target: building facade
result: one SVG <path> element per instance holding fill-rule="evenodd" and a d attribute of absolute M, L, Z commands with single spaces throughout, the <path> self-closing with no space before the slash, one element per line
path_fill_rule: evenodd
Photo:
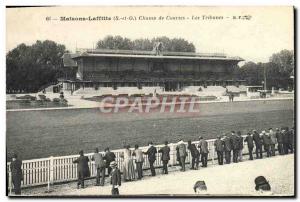
<path fill-rule="evenodd" d="M 111 87 L 115 88 L 129 86 L 141 88 L 144 86 L 159 86 L 164 87 L 165 91 L 179 91 L 186 86 L 206 86 L 215 85 L 219 86 L 236 85 L 244 84 L 245 81 L 239 80 L 234 80 L 234 69 L 242 59 L 238 57 L 229 57 L 223 54 L 208 54 L 177 52 L 163 52 L 143 51 L 119 50 L 86 50 L 71 54 L 68 53 L 64 55 L 63 60 L 65 76 L 59 80 L 63 83 L 63 89 L 66 90 L 74 91 L 80 88 L 92 87 L 96 89 L 100 87 Z"/>

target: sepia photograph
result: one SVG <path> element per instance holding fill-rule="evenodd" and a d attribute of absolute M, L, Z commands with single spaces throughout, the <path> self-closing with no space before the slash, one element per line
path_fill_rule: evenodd
<path fill-rule="evenodd" d="M 296 197 L 296 179 L 295 120 L 296 116 L 295 71 L 295 8 L 291 6 L 6 6 L 6 44 L 5 49 L 6 89 L 6 195 L 10 198 L 44 197 L 101 198 L 153 198 L 252 197 Z"/>

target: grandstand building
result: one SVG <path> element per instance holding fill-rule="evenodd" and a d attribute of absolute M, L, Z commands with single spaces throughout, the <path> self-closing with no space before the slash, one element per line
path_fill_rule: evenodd
<path fill-rule="evenodd" d="M 128 50 L 112 50 L 86 49 L 73 54 L 67 52 L 63 57 L 63 69 L 64 75 L 59 80 L 64 91 L 69 91 L 73 92 L 79 89 L 90 88 L 97 90 L 107 86 L 115 90 L 120 87 L 134 87 L 141 89 L 144 87 L 160 87 L 165 91 L 181 91 L 188 86 L 202 86 L 205 88 L 208 86 L 234 86 L 245 85 L 245 80 L 235 80 L 233 75 L 234 69 L 242 59 L 238 57 L 229 57 L 224 54 L 215 53 L 211 54 L 179 52 L 136 51 Z"/>

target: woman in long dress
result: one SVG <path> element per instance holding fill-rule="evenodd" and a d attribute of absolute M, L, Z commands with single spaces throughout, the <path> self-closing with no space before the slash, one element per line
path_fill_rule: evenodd
<path fill-rule="evenodd" d="M 123 165 L 123 175 L 124 181 L 130 181 L 135 179 L 135 170 L 132 155 L 130 149 L 130 147 L 131 146 L 127 145 L 124 150 L 123 155 L 124 160 Z"/>

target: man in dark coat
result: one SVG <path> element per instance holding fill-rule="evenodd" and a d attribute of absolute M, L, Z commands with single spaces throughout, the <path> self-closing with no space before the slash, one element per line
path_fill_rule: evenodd
<path fill-rule="evenodd" d="M 283 135 L 282 131 L 279 130 L 279 128 L 276 128 L 276 135 L 278 146 L 278 151 L 280 155 L 283 155 L 284 154 L 283 147 Z"/>
<path fill-rule="evenodd" d="M 221 136 L 218 136 L 214 143 L 215 149 L 217 153 L 218 160 L 218 164 L 221 165 L 223 165 L 223 160 L 224 146 L 224 142 L 225 141 L 221 140 Z"/>
<path fill-rule="evenodd" d="M 261 159 L 263 158 L 262 153 L 262 142 L 261 138 L 259 134 L 256 130 L 253 130 L 253 138 L 255 145 L 256 149 L 255 153 L 256 151 L 256 158 L 259 159 L 259 158 Z"/>
<path fill-rule="evenodd" d="M 270 151 L 272 156 L 273 156 L 277 155 L 275 153 L 275 146 L 277 142 L 276 135 L 276 134 L 271 127 L 270 129 L 269 127 L 269 134 L 271 142 L 270 147 Z"/>
<path fill-rule="evenodd" d="M 105 171 L 106 163 L 105 163 L 103 155 L 100 153 L 99 152 L 98 148 L 96 148 L 95 151 L 94 155 L 92 157 L 92 161 L 95 161 L 95 168 L 97 172 L 96 179 L 96 186 L 100 186 L 98 185 L 104 186 L 105 176 Z M 101 179 L 100 181 L 100 177 L 101 175 Z"/>
<path fill-rule="evenodd" d="M 248 149 L 249 155 L 249 160 L 253 160 L 253 149 L 254 147 L 253 138 L 251 134 L 252 133 L 247 133 L 247 135 L 244 141 L 245 142 L 247 142 Z"/>
<path fill-rule="evenodd" d="M 199 141 L 200 139 L 198 147 L 200 148 L 200 153 L 201 157 L 202 167 L 207 167 L 207 160 L 209 151 L 208 150 L 208 144 L 206 140 L 205 141 L 201 135 L 199 138 Z"/>
<path fill-rule="evenodd" d="M 289 149 L 291 153 L 294 153 L 294 128 L 291 128 L 289 132 Z"/>
<path fill-rule="evenodd" d="M 224 140 L 224 146 L 225 156 L 226 164 L 230 164 L 231 162 L 231 157 L 232 145 L 231 140 L 229 136 L 229 134 L 228 134 L 224 137 L 223 142 Z"/>
<path fill-rule="evenodd" d="M 243 138 L 240 131 L 237 132 L 238 138 L 238 142 L 239 146 L 238 151 L 238 161 L 241 162 L 243 157 L 243 151 L 244 143 Z"/>
<path fill-rule="evenodd" d="M 197 170 L 199 166 L 199 160 L 200 154 L 195 145 L 196 144 L 192 144 L 190 139 L 188 142 L 188 147 L 187 147 L 190 151 L 191 152 L 192 162 L 191 169 L 195 169 Z"/>
<path fill-rule="evenodd" d="M 112 153 L 108 147 L 105 149 L 104 161 L 105 159 L 106 163 L 106 167 L 108 170 L 108 175 L 109 175 L 112 169 L 110 166 L 110 162 L 115 161 L 116 156 L 115 155 L 113 152 Z"/>
<path fill-rule="evenodd" d="M 168 163 L 170 159 L 170 146 L 169 148 L 168 143 L 169 142 L 165 141 L 165 146 L 161 148 L 158 152 L 161 153 L 161 159 L 163 163 L 163 174 L 168 174 Z"/>
<path fill-rule="evenodd" d="M 232 131 L 231 134 L 230 140 L 231 140 L 233 152 L 233 161 L 234 163 L 238 163 L 238 159 L 239 145 L 239 138 L 235 133 L 235 131 Z"/>
<path fill-rule="evenodd" d="M 16 195 L 20 195 L 21 193 L 21 182 L 23 179 L 22 168 L 22 161 L 18 159 L 17 154 L 14 154 L 11 162 L 10 166 L 12 177 L 12 182 L 14 187 L 14 191 Z"/>
<path fill-rule="evenodd" d="M 264 131 L 263 130 L 261 134 L 263 141 L 264 149 L 267 154 L 267 157 L 270 157 L 271 155 L 270 147 L 271 143 L 271 139 L 269 135 L 270 134 L 268 134 Z"/>
<path fill-rule="evenodd" d="M 180 167 L 182 167 L 180 158 L 179 149 L 180 148 L 176 147 L 176 159 Z"/>
<path fill-rule="evenodd" d="M 77 163 L 77 170 L 78 180 L 77 187 L 79 190 L 79 185 L 81 185 L 81 188 L 84 188 L 84 178 L 89 177 L 90 177 L 90 172 L 88 164 L 89 160 L 89 158 L 83 155 L 83 151 L 81 150 L 79 153 L 80 157 L 73 161 L 73 163 Z"/>
<path fill-rule="evenodd" d="M 117 167 L 117 163 L 115 161 L 111 161 L 113 162 L 110 162 L 110 166 L 112 169 L 110 174 L 111 180 L 112 189 L 111 191 L 112 195 L 119 195 L 119 189 L 118 189 L 121 185 L 121 173 L 119 169 Z"/>
<path fill-rule="evenodd" d="M 284 128 L 282 132 L 283 136 L 283 146 L 284 154 L 288 154 L 289 152 L 289 132 L 287 127 L 285 128 Z"/>
<path fill-rule="evenodd" d="M 184 140 L 180 140 L 178 143 L 177 148 L 178 148 L 179 156 L 181 164 L 181 171 L 183 171 L 184 173 L 185 169 L 185 162 L 187 154 L 186 150 L 186 146 L 184 142 L 182 141 Z"/>
<path fill-rule="evenodd" d="M 156 147 L 154 147 L 152 142 L 150 142 L 149 145 L 149 147 L 147 151 L 143 153 L 147 155 L 148 155 L 149 164 L 150 164 L 151 175 L 153 176 L 157 175 L 156 174 L 154 166 L 154 163 L 156 159 L 156 155 L 157 151 Z"/>

